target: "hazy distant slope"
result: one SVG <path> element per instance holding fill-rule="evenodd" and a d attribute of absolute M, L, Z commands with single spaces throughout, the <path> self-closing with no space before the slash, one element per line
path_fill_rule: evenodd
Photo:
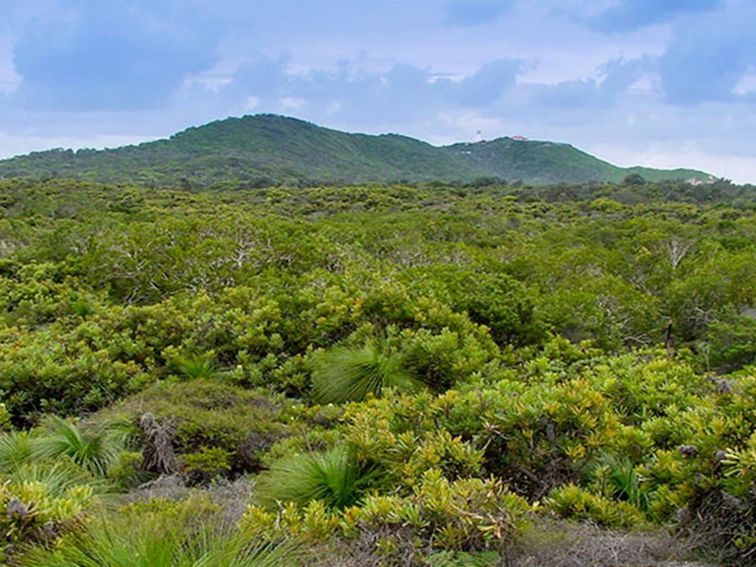
<path fill-rule="evenodd" d="M 479 171 L 485 171 L 487 175 L 494 175 L 513 180 L 520 179 L 533 184 L 546 184 L 562 182 L 579 182 L 591 180 L 604 180 L 608 181 L 621 180 L 625 173 L 622 169 L 579 150 L 569 145 L 538 141 L 522 141 L 509 138 L 501 138 L 491 141 L 480 142 L 473 144 L 456 144 L 445 149 L 452 154 L 465 159 Z"/>
<path fill-rule="evenodd" d="M 590 181 L 619 181 L 631 171 L 614 166 L 566 144 L 525 141 L 502 138 L 493 141 L 437 147 L 415 139 L 395 134 L 379 135 L 352 134 L 325 128 L 297 119 L 273 115 L 256 115 L 222 120 L 185 130 L 167 139 L 109 150 L 50 150 L 0 161 L 0 177 L 65 177 L 106 182 L 129 182 L 142 184 L 206 186 L 222 182 L 238 182 L 252 184 L 306 181 L 339 182 L 456 180 L 470 181 L 487 175 L 534 184 Z M 709 179 L 707 174 L 691 170 L 664 171 L 643 168 L 638 171 L 649 179 Z"/>

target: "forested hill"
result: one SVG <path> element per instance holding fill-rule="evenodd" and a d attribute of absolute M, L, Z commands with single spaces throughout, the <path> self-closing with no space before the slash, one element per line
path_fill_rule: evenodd
<path fill-rule="evenodd" d="M 659 170 L 647 168 L 620 168 L 566 144 L 508 138 L 438 147 L 413 138 L 394 134 L 372 135 L 346 133 L 325 128 L 293 118 L 271 115 L 256 115 L 222 120 L 185 130 L 167 139 L 107 150 L 49 150 L 0 161 L 0 177 L 23 177 L 42 178 L 61 177 L 104 182 L 128 182 L 151 186 L 160 185 L 202 187 L 228 182 L 251 186 L 267 186 L 282 183 L 314 184 L 319 182 L 340 183 L 444 180 L 470 182 L 485 176 L 537 185 L 565 182 L 618 181 L 635 172 L 652 181 L 671 179 L 711 181 L 711 175 L 695 170 Z"/>

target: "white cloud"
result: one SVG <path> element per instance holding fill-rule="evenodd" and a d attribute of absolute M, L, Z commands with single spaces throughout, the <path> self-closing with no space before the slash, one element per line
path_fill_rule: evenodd
<path fill-rule="evenodd" d="M 251 111 L 255 109 L 259 106 L 260 102 L 259 97 L 249 96 L 246 100 L 243 106 L 244 111 Z"/>
<path fill-rule="evenodd" d="M 294 111 L 300 109 L 305 105 L 307 101 L 305 99 L 297 97 L 284 97 L 279 100 L 279 105 L 282 111 Z"/>
<path fill-rule="evenodd" d="M 750 68 L 737 84 L 733 90 L 733 94 L 741 96 L 756 93 L 756 68 Z"/>
<path fill-rule="evenodd" d="M 730 179 L 737 183 L 756 183 L 756 163 L 750 156 L 724 155 L 708 151 L 697 142 L 682 142 L 676 141 L 650 143 L 642 147 L 636 144 L 623 145 L 617 144 L 600 144 L 590 145 L 589 151 L 601 158 L 621 166 L 628 167 L 638 165 L 667 169 L 684 168 L 693 168 L 702 170 L 717 176 L 722 176 Z"/>
<path fill-rule="evenodd" d="M 11 93 L 16 90 L 21 81 L 21 76 L 17 73 L 13 63 L 13 43 L 10 37 L 6 37 L 0 36 L 0 94 L 5 93 Z"/>

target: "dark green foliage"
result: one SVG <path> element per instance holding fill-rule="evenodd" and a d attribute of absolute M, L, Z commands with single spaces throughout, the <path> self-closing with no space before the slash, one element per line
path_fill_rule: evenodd
<path fill-rule="evenodd" d="M 248 390 L 214 380 L 196 379 L 189 382 L 157 384 L 117 405 L 96 418 L 107 422 L 114 419 L 128 419 L 136 427 L 142 416 L 150 413 L 159 424 L 168 424 L 171 447 L 187 477 L 194 482 L 204 482 L 217 475 L 259 470 L 261 455 L 278 439 L 285 435 L 287 418 L 283 400 L 272 400 L 262 393 Z M 149 438 L 142 433 L 136 436 L 137 445 L 149 452 Z"/>
<path fill-rule="evenodd" d="M 230 462 L 233 455 L 227 451 L 221 448 L 216 447 L 214 448 L 203 448 L 199 451 L 192 453 L 187 453 L 180 456 L 179 461 L 179 465 L 181 473 L 190 483 L 206 483 L 220 476 L 228 474 L 231 470 L 231 466 Z"/>
<path fill-rule="evenodd" d="M 747 315 L 743 315 L 729 320 L 718 321 L 711 324 L 708 331 L 708 343 L 703 346 L 708 356 L 708 362 L 711 367 L 732 370 L 746 366 L 756 364 L 756 314 L 751 313 Z"/>
<path fill-rule="evenodd" d="M 646 179 L 638 173 L 631 173 L 626 176 L 623 180 L 623 184 L 628 185 L 643 185 L 646 183 Z"/>
<path fill-rule="evenodd" d="M 123 451 L 119 456 L 118 460 L 112 463 L 108 471 L 108 481 L 120 490 L 127 490 L 135 488 L 150 479 L 144 470 L 144 457 L 142 453 L 138 451 Z"/>

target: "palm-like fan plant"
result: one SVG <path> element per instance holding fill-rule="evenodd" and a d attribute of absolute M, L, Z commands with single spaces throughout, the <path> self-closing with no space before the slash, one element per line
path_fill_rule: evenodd
<path fill-rule="evenodd" d="M 424 383 L 403 368 L 402 360 L 400 356 L 383 349 L 373 343 L 358 349 L 348 348 L 336 348 L 322 354 L 317 361 L 313 374 L 313 385 L 316 398 L 322 403 L 339 403 L 362 400 L 370 393 L 377 395 L 386 387 L 391 387 L 414 391 L 423 387 Z"/>
<path fill-rule="evenodd" d="M 55 416 L 51 416 L 46 419 L 43 433 L 31 441 L 31 453 L 34 458 L 42 460 L 52 460 L 65 456 L 95 474 L 105 475 L 110 467 L 118 458 L 125 445 L 127 432 L 117 427 L 108 427 L 89 430 L 85 430 L 70 422 Z"/>
<path fill-rule="evenodd" d="M 91 487 L 95 493 L 103 491 L 105 487 L 104 483 L 94 478 L 90 473 L 67 458 L 64 458 L 52 463 L 27 463 L 22 465 L 5 477 L 13 485 L 19 485 L 25 483 L 40 483 L 44 488 L 47 495 L 53 497 L 61 497 L 71 488 L 78 486 L 84 486 Z"/>
<path fill-rule="evenodd" d="M 263 507 L 274 508 L 284 502 L 293 502 L 300 505 L 304 505 L 313 500 L 319 500 L 331 508 L 345 508 L 358 502 L 364 491 L 376 478 L 378 470 L 361 466 L 352 450 L 342 445 L 324 453 L 300 454 L 285 458 L 274 464 L 268 472 L 259 479 L 256 491 L 256 499 Z"/>
<path fill-rule="evenodd" d="M 235 533 L 221 527 L 207 527 L 193 530 L 185 521 L 161 522 L 158 517 L 137 517 L 90 522 L 86 529 L 74 532 L 66 536 L 57 544 L 55 549 L 35 549 L 20 558 L 17 562 L 22 567 L 260 567 L 288 567 L 302 564 L 301 551 L 291 545 L 251 542 Z"/>
<path fill-rule="evenodd" d="M 22 465 L 29 462 L 32 456 L 32 436 L 27 432 L 8 432 L 0 435 L 0 473 L 10 473 Z"/>
<path fill-rule="evenodd" d="M 174 369 L 182 378 L 189 379 L 214 378 L 222 374 L 216 366 L 215 362 L 211 356 L 202 354 L 204 355 L 198 355 L 177 357 L 172 363 Z"/>

